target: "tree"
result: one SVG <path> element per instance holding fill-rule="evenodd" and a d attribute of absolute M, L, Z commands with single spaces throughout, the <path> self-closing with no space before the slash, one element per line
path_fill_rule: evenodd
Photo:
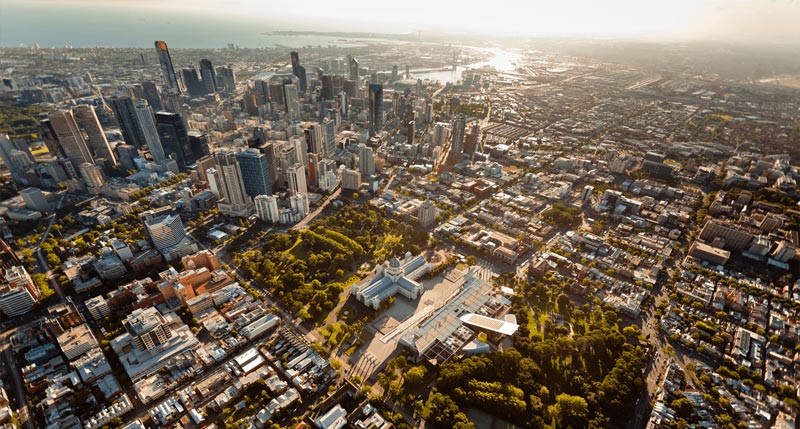
<path fill-rule="evenodd" d="M 556 403 L 547 408 L 550 414 L 555 420 L 558 427 L 572 427 L 574 428 L 587 426 L 588 404 L 583 397 L 571 395 L 564 393 L 560 393 L 556 398 Z"/>
<path fill-rule="evenodd" d="M 691 401 L 684 397 L 682 397 L 675 400 L 670 404 L 670 408 L 674 410 L 677 416 L 685 419 L 691 416 L 693 412 L 693 406 Z"/>
<path fill-rule="evenodd" d="M 426 368 L 423 366 L 414 366 L 409 369 L 404 375 L 404 382 L 409 385 L 414 386 L 418 386 L 423 383 L 426 372 Z"/>

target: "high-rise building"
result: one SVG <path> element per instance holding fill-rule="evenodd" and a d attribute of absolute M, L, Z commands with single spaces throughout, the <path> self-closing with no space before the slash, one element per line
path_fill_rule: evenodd
<path fill-rule="evenodd" d="M 160 312 L 154 307 L 135 309 L 123 322 L 123 326 L 126 330 L 133 340 L 133 344 L 141 351 L 149 351 L 157 348 L 163 344 L 167 343 L 174 334 L 172 330 Z"/>
<path fill-rule="evenodd" d="M 25 314 L 31 311 L 34 304 L 41 294 L 37 286 L 23 266 L 14 266 L 6 270 L 5 284 L 0 284 L 0 310 L 8 317 L 14 317 Z"/>
<path fill-rule="evenodd" d="M 7 134 L 0 134 L 0 157 L 10 172 L 15 182 L 20 183 L 27 183 L 25 176 L 26 171 L 35 164 L 35 160 L 28 147 L 27 142 L 23 145 L 18 145 L 10 139 Z M 47 121 L 47 127 L 49 127 L 49 121 Z"/>
<path fill-rule="evenodd" d="M 473 154 L 482 150 L 480 130 L 480 126 L 477 122 L 472 125 L 470 133 L 466 136 L 464 146 L 464 152 L 466 153 Z"/>
<path fill-rule="evenodd" d="M 323 159 L 318 164 L 318 172 L 317 177 L 318 183 L 317 185 L 320 190 L 324 192 L 332 191 L 338 184 L 338 180 L 336 174 L 336 170 L 337 166 L 335 161 L 331 159 Z"/>
<path fill-rule="evenodd" d="M 206 59 L 201 59 L 199 63 L 200 69 L 200 73 L 202 80 L 203 87 L 206 94 L 211 94 L 217 92 L 217 79 L 216 72 L 210 60 Z"/>
<path fill-rule="evenodd" d="M 321 95 L 323 100 L 333 100 L 334 95 L 333 80 L 333 76 L 328 74 L 324 74 L 321 79 L 322 87 Z"/>
<path fill-rule="evenodd" d="M 142 83 L 142 85 L 145 99 L 150 106 L 154 111 L 160 111 L 165 110 L 161 100 L 157 85 L 151 81 L 146 81 Z"/>
<path fill-rule="evenodd" d="M 250 148 L 236 154 L 236 155 L 242 175 L 245 190 L 248 195 L 252 197 L 260 195 L 272 195 L 272 180 L 270 176 L 270 169 L 267 155 L 254 148 Z"/>
<path fill-rule="evenodd" d="M 369 119 L 370 135 L 375 135 L 383 126 L 383 87 L 379 84 L 369 84 Z"/>
<path fill-rule="evenodd" d="M 274 195 L 260 195 L 255 197 L 255 208 L 257 217 L 262 220 L 274 223 L 278 223 L 280 216 L 277 199 Z"/>
<path fill-rule="evenodd" d="M 291 208 L 296 209 L 299 217 L 305 217 L 309 212 L 310 208 L 310 204 L 308 194 L 304 193 L 297 193 L 299 194 L 291 195 L 289 199 Z"/>
<path fill-rule="evenodd" d="M 45 197 L 42 191 L 38 188 L 27 188 L 20 191 L 19 193 L 25 203 L 26 207 L 31 210 L 40 211 L 46 211 L 50 210 L 50 204 Z"/>
<path fill-rule="evenodd" d="M 109 103 L 114 113 L 120 128 L 123 138 L 127 144 L 133 145 L 139 149 L 146 145 L 146 140 L 142 130 L 138 122 L 135 106 L 132 99 L 128 96 L 120 95 L 113 95 Z"/>
<path fill-rule="evenodd" d="M 296 163 L 287 169 L 287 176 L 288 186 L 291 193 L 293 195 L 300 193 L 304 194 L 308 192 L 307 188 L 305 166 L 300 163 Z"/>
<path fill-rule="evenodd" d="M 325 144 L 325 157 L 332 157 L 336 149 L 336 122 L 328 118 L 327 118 L 323 120 L 322 125 L 323 132 Z"/>
<path fill-rule="evenodd" d="M 96 191 L 106 183 L 106 178 L 102 168 L 96 165 L 88 163 L 84 163 L 79 166 L 81 176 L 88 187 Z"/>
<path fill-rule="evenodd" d="M 306 142 L 307 152 L 319 155 L 320 157 L 324 157 L 326 152 L 324 136 L 322 126 L 317 123 L 313 123 L 310 127 L 303 130 Z"/>
<path fill-rule="evenodd" d="M 200 80 L 197 71 L 194 67 L 189 68 L 185 68 L 181 70 L 181 74 L 183 83 L 186 89 L 190 96 L 194 97 L 198 97 L 202 96 L 205 92 L 203 85 Z"/>
<path fill-rule="evenodd" d="M 299 54 L 293 50 L 290 54 L 291 59 L 292 71 L 293 75 L 297 77 L 299 82 L 299 88 L 300 92 L 305 93 L 307 90 L 307 80 L 306 69 L 300 65 Z"/>
<path fill-rule="evenodd" d="M 300 118 L 300 106 L 298 93 L 296 84 L 285 83 L 283 86 L 284 100 L 286 115 L 290 121 L 296 120 Z"/>
<path fill-rule="evenodd" d="M 206 175 L 210 190 L 219 201 L 224 198 L 223 190 L 221 185 L 222 181 L 220 173 L 214 168 L 208 168 L 206 171 Z"/>
<path fill-rule="evenodd" d="M 349 190 L 358 190 L 360 187 L 361 179 L 361 175 L 358 170 L 349 169 L 345 169 L 342 173 L 342 189 Z"/>
<path fill-rule="evenodd" d="M 152 158 L 156 163 L 161 164 L 167 159 L 159 137 L 159 133 L 154 119 L 154 115 L 151 107 L 143 103 L 137 103 L 134 108 L 138 126 L 143 136 L 145 145 L 149 150 Z"/>
<path fill-rule="evenodd" d="M 277 188 L 279 177 L 279 161 L 278 146 L 270 142 L 263 144 L 258 148 L 260 152 L 264 154 L 266 157 L 268 167 L 269 177 L 271 181 L 271 187 L 273 190 Z"/>
<path fill-rule="evenodd" d="M 391 82 L 394 82 L 398 80 L 398 67 L 396 64 L 392 66 L 391 77 Z"/>
<path fill-rule="evenodd" d="M 59 145 L 65 156 L 75 165 L 80 165 L 84 163 L 93 163 L 94 161 L 84 138 L 73 115 L 72 111 L 68 110 L 60 110 L 54 112 L 49 115 L 50 124 L 55 133 Z"/>
<path fill-rule="evenodd" d="M 361 144 L 359 147 L 359 172 L 364 176 L 372 176 L 375 172 L 375 168 L 374 155 L 371 147 Z"/>
<path fill-rule="evenodd" d="M 119 144 L 115 147 L 115 151 L 117 155 L 117 159 L 121 166 L 127 170 L 133 169 L 137 168 L 135 164 L 134 159 L 139 157 L 140 155 L 138 151 L 134 146 L 125 144 Z"/>
<path fill-rule="evenodd" d="M 50 117 L 40 120 L 39 125 L 39 129 L 49 153 L 56 158 L 64 158 L 66 157 L 60 144 L 55 130 L 49 118 Z"/>
<path fill-rule="evenodd" d="M 357 87 L 360 81 L 360 76 L 359 63 L 357 59 L 353 57 L 351 57 L 348 64 L 349 70 L 349 79 L 356 82 Z"/>
<path fill-rule="evenodd" d="M 177 78 L 168 48 L 166 42 L 162 41 L 155 41 L 154 45 L 156 50 L 167 87 L 179 92 L 180 92 L 180 89 Z"/>
<path fill-rule="evenodd" d="M 163 250 L 178 245 L 186 236 L 185 228 L 179 215 L 174 214 L 150 216 L 145 214 L 145 219 L 144 223 L 147 231 L 156 249 Z"/>
<path fill-rule="evenodd" d="M 180 169 L 185 170 L 196 161 L 192 151 L 187 130 L 179 114 L 167 112 L 156 112 L 156 121 L 159 138 L 164 151 L 165 156 L 176 161 Z"/>
<path fill-rule="evenodd" d="M 244 185 L 241 169 L 235 151 L 228 149 L 223 149 L 216 152 L 214 155 L 217 167 L 220 174 L 221 195 L 224 198 L 218 204 L 221 213 L 227 215 L 239 217 L 246 217 L 253 213 L 254 205 L 251 197 L 247 195 Z"/>
<path fill-rule="evenodd" d="M 88 146 L 95 159 L 102 158 L 110 165 L 115 165 L 117 162 L 103 130 L 96 115 L 94 107 L 89 105 L 80 105 L 75 109 L 78 122 L 87 134 L 87 140 Z"/>
<path fill-rule="evenodd" d="M 236 91 L 235 80 L 235 73 L 232 65 L 217 67 L 218 90 L 223 89 L 227 92 L 231 93 Z M 223 84 L 220 87 L 219 83 Z"/>
<path fill-rule="evenodd" d="M 209 138 L 208 134 L 196 130 L 192 130 L 187 133 L 189 140 L 190 148 L 194 159 L 193 163 L 202 158 L 210 155 Z"/>
<path fill-rule="evenodd" d="M 419 222 L 422 227 L 427 227 L 431 225 L 435 222 L 436 215 L 438 210 L 431 200 L 425 200 L 420 205 L 418 211 L 418 218 Z"/>
<path fill-rule="evenodd" d="M 465 129 L 466 125 L 466 120 L 463 115 L 459 115 L 454 119 L 452 129 L 452 142 L 451 151 L 459 155 L 464 152 Z"/>
<path fill-rule="evenodd" d="M 432 142 L 435 147 L 443 147 L 447 136 L 447 132 L 448 124 L 444 123 L 438 123 L 434 126 L 433 135 L 433 140 Z"/>

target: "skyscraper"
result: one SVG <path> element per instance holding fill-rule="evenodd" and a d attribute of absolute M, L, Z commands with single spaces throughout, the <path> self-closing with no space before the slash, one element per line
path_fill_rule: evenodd
<path fill-rule="evenodd" d="M 135 106 L 135 113 L 137 120 L 137 124 L 141 129 L 145 144 L 149 150 L 154 161 L 159 164 L 163 163 L 167 158 L 160 140 L 157 127 L 154 120 L 154 115 L 152 109 L 147 105 L 143 103 L 138 103 Z"/>
<path fill-rule="evenodd" d="M 361 144 L 359 147 L 359 172 L 364 176 L 369 176 L 375 173 L 375 165 L 373 152 L 371 147 Z"/>
<path fill-rule="evenodd" d="M 370 135 L 374 135 L 383 127 L 383 87 L 379 84 L 369 84 L 369 117 Z"/>
<path fill-rule="evenodd" d="M 154 82 L 150 81 L 146 81 L 142 83 L 142 85 L 145 99 L 154 111 L 161 111 L 165 109 L 161 101 L 157 86 Z"/>
<path fill-rule="evenodd" d="M 236 92 L 235 79 L 235 73 L 233 69 L 232 65 L 217 67 L 218 83 L 222 83 L 222 87 L 218 86 L 218 90 L 223 88 L 227 92 Z"/>
<path fill-rule="evenodd" d="M 101 187 L 106 183 L 106 178 L 101 167 L 88 163 L 84 163 L 79 166 L 81 176 L 85 184 L 90 188 L 96 190 Z M 92 193 L 98 192 L 96 191 Z"/>
<path fill-rule="evenodd" d="M 287 169 L 287 181 L 292 195 L 295 195 L 299 193 L 307 193 L 307 187 L 305 169 L 304 165 L 300 163 L 296 163 Z"/>
<path fill-rule="evenodd" d="M 333 100 L 334 95 L 333 80 L 333 76 L 328 74 L 324 74 L 321 79 L 322 87 L 321 95 L 324 100 Z"/>
<path fill-rule="evenodd" d="M 348 64 L 349 70 L 349 76 L 350 80 L 355 81 L 357 85 L 359 85 L 360 79 L 359 73 L 360 73 L 359 67 L 359 63 L 357 59 L 353 57 L 351 57 Z"/>
<path fill-rule="evenodd" d="M 396 64 L 392 66 L 391 78 L 391 82 L 394 82 L 398 80 L 398 67 Z"/>
<path fill-rule="evenodd" d="M 162 71 L 164 75 L 165 81 L 168 87 L 177 91 L 180 92 L 180 89 L 171 58 L 167 45 L 164 41 L 155 41 L 154 45 L 158 56 Z"/>
<path fill-rule="evenodd" d="M 181 70 L 182 78 L 185 87 L 190 96 L 195 97 L 200 97 L 205 93 L 203 85 L 200 81 L 197 71 L 194 67 L 189 68 L 185 68 Z"/>
<path fill-rule="evenodd" d="M 123 138 L 126 143 L 134 146 L 140 150 L 146 143 L 146 139 L 139 125 L 135 108 L 133 101 L 129 96 L 119 95 L 113 95 L 109 103 L 114 113 L 120 128 Z"/>
<path fill-rule="evenodd" d="M 303 131 L 305 136 L 307 151 L 310 153 L 318 154 L 320 157 L 324 157 L 326 152 L 325 148 L 325 144 L 322 126 L 318 123 L 314 123 L 308 128 Z"/>
<path fill-rule="evenodd" d="M 330 158 L 334 154 L 336 147 L 336 122 L 326 117 L 323 121 L 322 125 L 325 143 L 325 156 Z"/>
<path fill-rule="evenodd" d="M 290 53 L 292 69 L 292 73 L 298 78 L 299 82 L 299 88 L 300 92 L 305 93 L 307 90 L 307 78 L 306 71 L 304 67 L 300 65 L 299 55 L 295 50 Z"/>
<path fill-rule="evenodd" d="M 466 123 L 465 117 L 462 115 L 457 116 L 453 121 L 452 134 L 452 144 L 451 151 L 455 153 L 460 155 L 464 150 L 465 131 Z"/>
<path fill-rule="evenodd" d="M 260 195 L 255 198 L 255 204 L 256 214 L 258 218 L 264 221 L 268 221 L 276 224 L 280 218 L 277 199 L 274 195 Z"/>
<path fill-rule="evenodd" d="M 250 148 L 236 154 L 236 155 L 242 175 L 245 191 L 249 196 L 254 197 L 261 195 L 272 195 L 272 180 L 270 176 L 270 170 L 267 155 L 254 148 Z"/>
<path fill-rule="evenodd" d="M 20 183 L 28 183 L 24 176 L 26 171 L 35 164 L 35 160 L 30 151 L 27 145 L 17 145 L 11 140 L 7 134 L 0 134 L 0 157 L 10 172 L 15 182 Z"/>
<path fill-rule="evenodd" d="M 216 72 L 210 60 L 206 59 L 201 59 L 199 63 L 202 82 L 205 93 L 210 94 L 217 92 L 217 81 Z"/>
<path fill-rule="evenodd" d="M 180 169 L 185 170 L 196 161 L 192 151 L 187 130 L 179 114 L 167 112 L 156 112 L 156 121 L 159 138 L 164 151 L 165 156 L 176 161 Z"/>
<path fill-rule="evenodd" d="M 36 300 L 40 297 L 41 293 L 35 283 L 27 272 L 24 267 L 20 266 L 14 266 L 6 270 L 6 280 L 0 287 L 0 310 L 8 317 L 15 317 L 30 312 Z"/>
<path fill-rule="evenodd" d="M 70 159 L 73 165 L 79 166 L 84 163 L 93 163 L 94 161 L 83 136 L 79 129 L 71 110 L 60 110 L 52 113 L 49 116 L 50 123 L 55 133 L 58 143 L 66 158 Z"/>
<path fill-rule="evenodd" d="M 253 212 L 254 206 L 252 198 L 247 195 L 244 185 L 242 174 L 238 160 L 234 151 L 229 149 L 224 149 L 217 151 L 214 155 L 218 171 L 220 174 L 220 193 L 225 197 L 218 204 L 221 213 L 227 215 L 239 217 L 247 217 Z"/>
<path fill-rule="evenodd" d="M 278 159 L 279 157 L 278 147 L 275 143 L 268 142 L 259 147 L 258 150 L 266 156 L 269 174 L 271 181 L 271 186 L 273 190 L 277 187 L 279 179 Z"/>
<path fill-rule="evenodd" d="M 299 98 L 296 84 L 286 83 L 283 85 L 284 93 L 285 110 L 288 118 L 291 121 L 298 119 L 300 114 L 300 107 Z"/>
<path fill-rule="evenodd" d="M 96 115 L 94 107 L 89 105 L 80 105 L 75 109 L 78 121 L 86 133 L 88 138 L 87 140 L 88 146 L 95 158 L 103 158 L 112 166 L 117 163 L 116 159 L 107 140 L 103 130 Z"/>

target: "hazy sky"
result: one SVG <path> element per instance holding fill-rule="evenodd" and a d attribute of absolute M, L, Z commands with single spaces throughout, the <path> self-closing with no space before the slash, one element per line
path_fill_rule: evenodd
<path fill-rule="evenodd" d="M 513 35 L 562 36 L 616 36 L 651 37 L 756 39 L 800 43 L 800 0 L 495 0 L 485 1 L 463 0 L 402 0 L 389 3 L 378 0 L 218 0 L 0 0 L 0 17 L 16 8 L 47 5 L 73 8 L 83 7 L 95 14 L 130 9 L 140 12 L 150 9 L 173 13 L 190 11 L 194 13 L 239 16 L 249 20 L 262 19 L 270 23 L 268 30 L 280 29 L 408 32 L 423 31 L 479 32 Z"/>

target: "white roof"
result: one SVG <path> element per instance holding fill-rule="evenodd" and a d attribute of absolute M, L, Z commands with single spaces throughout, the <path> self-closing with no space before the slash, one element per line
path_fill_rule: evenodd
<path fill-rule="evenodd" d="M 513 335 L 519 327 L 519 325 L 505 320 L 492 318 L 472 313 L 468 313 L 461 316 L 460 318 L 462 322 L 468 325 L 474 326 L 478 328 L 487 330 L 505 335 Z"/>

